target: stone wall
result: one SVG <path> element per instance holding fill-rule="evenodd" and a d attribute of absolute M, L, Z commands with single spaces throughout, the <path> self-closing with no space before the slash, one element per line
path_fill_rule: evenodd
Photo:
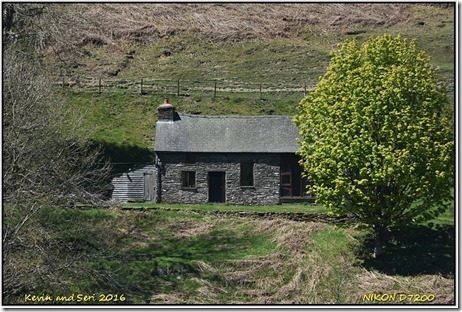
<path fill-rule="evenodd" d="M 124 207 L 122 210 L 142 212 L 151 210 L 191 212 L 197 214 L 219 216 L 234 217 L 256 219 L 266 219 L 270 220 L 277 219 L 284 219 L 302 222 L 320 222 L 334 224 L 338 224 L 350 222 L 357 222 L 357 219 L 351 215 L 336 216 L 325 213 L 307 212 L 261 212 L 247 211 L 225 210 L 210 210 L 186 208 L 153 207 L 149 207 Z"/>
<path fill-rule="evenodd" d="M 162 202 L 175 203 L 207 203 L 209 195 L 208 176 L 208 172 L 215 171 L 221 171 L 225 172 L 225 202 L 230 204 L 253 205 L 273 205 L 279 203 L 280 167 L 280 154 L 234 154 L 196 153 L 196 163 L 186 163 L 186 153 L 157 153 L 162 166 L 161 186 L 162 192 Z M 254 187 L 240 187 L 240 162 L 254 162 Z M 196 171 L 196 181 L 194 189 L 182 189 L 181 171 Z"/>

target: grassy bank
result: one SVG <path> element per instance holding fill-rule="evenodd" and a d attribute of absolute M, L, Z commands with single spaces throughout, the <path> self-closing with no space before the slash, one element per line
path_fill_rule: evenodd
<path fill-rule="evenodd" d="M 322 205 L 306 204 L 284 204 L 272 206 L 250 206 L 234 205 L 214 203 L 198 204 L 170 204 L 164 203 L 160 204 L 156 203 L 126 203 L 121 206 L 128 210 L 132 209 L 135 210 L 138 208 L 150 209 L 151 208 L 170 209 L 187 210 L 219 211 L 231 211 L 254 212 L 264 212 L 305 213 L 326 213 L 326 211 Z"/>

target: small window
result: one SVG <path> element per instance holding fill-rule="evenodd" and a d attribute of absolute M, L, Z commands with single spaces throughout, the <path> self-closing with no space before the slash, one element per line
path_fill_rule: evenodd
<path fill-rule="evenodd" d="M 185 189 L 191 188 L 195 188 L 195 172 L 193 171 L 182 171 L 182 188 L 187 188 Z"/>
<path fill-rule="evenodd" d="M 187 154 L 186 155 L 186 159 L 185 163 L 189 164 L 193 164 L 196 163 L 197 159 L 196 161 L 196 154 L 194 153 L 189 153 Z"/>
<path fill-rule="evenodd" d="M 242 163 L 241 164 L 240 183 L 241 186 L 254 186 L 254 163 L 244 162 Z"/>

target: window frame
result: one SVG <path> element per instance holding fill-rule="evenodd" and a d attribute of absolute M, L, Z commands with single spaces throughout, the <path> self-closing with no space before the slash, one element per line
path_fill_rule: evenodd
<path fill-rule="evenodd" d="M 185 190 L 189 190 L 196 189 L 196 171 L 188 170 L 185 170 L 181 171 L 181 189 Z"/>

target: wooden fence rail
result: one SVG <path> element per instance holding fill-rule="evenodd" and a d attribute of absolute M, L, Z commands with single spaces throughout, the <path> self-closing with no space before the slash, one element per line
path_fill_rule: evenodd
<path fill-rule="evenodd" d="M 264 99 L 277 99 L 287 97 L 297 99 L 304 97 L 312 86 L 305 83 L 301 83 L 297 85 L 260 83 L 251 83 L 235 81 L 214 79 L 215 80 L 179 80 L 146 78 L 132 79 L 107 79 L 91 77 L 60 77 L 57 81 L 58 86 L 76 91 L 84 92 L 107 93 L 142 94 L 156 94 L 166 96 L 201 96 L 213 98 L 234 96 L 239 98 Z"/>

